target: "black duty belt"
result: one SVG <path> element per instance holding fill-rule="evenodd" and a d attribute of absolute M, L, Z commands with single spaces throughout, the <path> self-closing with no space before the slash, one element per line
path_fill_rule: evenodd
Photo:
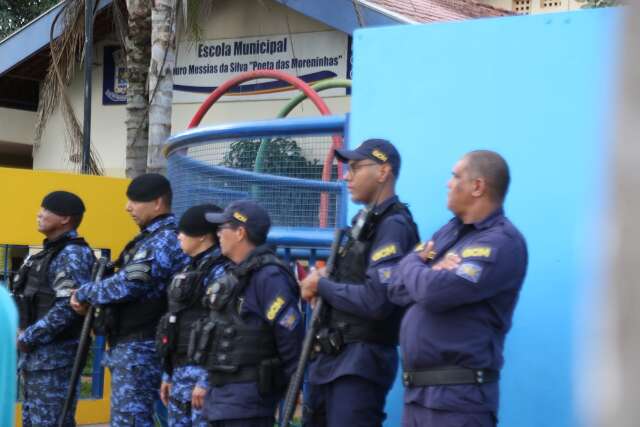
<path fill-rule="evenodd" d="M 170 401 L 183 412 L 190 412 L 192 408 L 191 401 L 188 401 L 184 402 L 177 399 L 172 396 L 168 398 L 170 399 Z"/>
<path fill-rule="evenodd" d="M 182 352 L 175 352 L 169 356 L 171 359 L 171 365 L 175 368 L 193 364 L 193 363 L 186 353 Z"/>
<path fill-rule="evenodd" d="M 418 371 L 405 371 L 403 374 L 403 382 L 405 387 L 422 386 L 448 385 L 481 384 L 495 382 L 499 381 L 499 371 L 484 369 L 471 369 L 455 367 L 444 367 Z"/>
<path fill-rule="evenodd" d="M 220 386 L 232 383 L 249 382 L 257 382 L 259 378 L 258 366 L 243 366 L 234 372 L 226 372 L 215 370 L 210 371 L 209 380 L 210 385 Z"/>

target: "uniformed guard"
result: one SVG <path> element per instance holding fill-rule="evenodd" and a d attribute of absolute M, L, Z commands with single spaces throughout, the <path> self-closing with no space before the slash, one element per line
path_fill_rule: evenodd
<path fill-rule="evenodd" d="M 12 289 L 19 311 L 20 318 L 18 344 L 20 351 L 19 366 L 24 384 L 23 417 L 23 426 L 45 427 L 58 425 L 68 388 L 83 319 L 69 307 L 68 302 L 71 293 L 90 278 L 95 258 L 91 249 L 76 231 L 82 220 L 86 207 L 77 195 L 64 191 L 54 191 L 44 197 L 37 217 L 38 231 L 46 236 L 42 251 L 27 258 L 13 279 Z M 74 416 L 77 399 L 76 395 L 65 421 L 65 426 L 75 426 Z"/>
<path fill-rule="evenodd" d="M 497 421 L 499 372 L 503 364 L 503 347 L 506 334 L 511 326 L 512 316 L 525 275 L 527 264 L 527 248 L 523 236 L 505 216 L 502 206 L 510 180 L 508 167 L 502 156 L 490 151 L 473 151 L 464 156 L 455 166 L 449 184 L 448 207 L 456 217 L 434 234 L 431 241 L 402 260 L 393 284 L 389 288 L 389 299 L 408 308 L 402 323 L 400 339 L 403 357 L 403 378 L 405 386 L 403 425 L 443 427 L 465 425 L 493 427 Z"/>
<path fill-rule="evenodd" d="M 170 213 L 172 194 L 169 181 L 160 174 L 145 174 L 133 179 L 127 190 L 126 210 L 142 230 L 124 249 L 115 263 L 116 273 L 98 282 L 89 282 L 82 285 L 72 297 L 71 302 L 73 309 L 82 310 L 87 302 L 99 308 L 95 325 L 106 334 L 109 347 L 103 362 L 111 371 L 111 426 L 153 426 L 153 404 L 158 395 L 161 379 L 160 360 L 155 347 L 155 335 L 159 319 L 167 310 L 167 287 L 172 276 L 187 264 L 188 259 L 180 249 L 174 216 Z"/>
<path fill-rule="evenodd" d="M 354 151 L 336 149 L 336 158 L 349 164 L 349 170 L 345 177 L 353 201 L 367 205 L 353 220 L 349 236 L 337 257 L 332 280 L 324 276 L 324 271 L 314 271 L 300 284 L 303 298 L 311 301 L 318 294 L 329 307 L 322 327 L 319 332 L 316 347 L 319 352 L 309 368 L 309 381 L 312 385 L 309 402 L 305 402 L 304 426 L 381 426 L 385 417 L 384 408 L 385 398 L 396 376 L 398 361 L 396 349 L 401 312 L 387 299 L 386 290 L 397 263 L 418 241 L 418 232 L 407 207 L 401 203 L 395 193 L 395 184 L 400 170 L 400 157 L 395 147 L 387 140 L 371 139 L 364 142 Z"/>
<path fill-rule="evenodd" d="M 270 226 L 270 219 L 266 211 L 254 202 L 246 200 L 232 203 L 220 214 L 206 214 L 211 223 L 220 224 L 218 234 L 221 250 L 233 263 L 224 275 L 208 287 L 206 297 L 211 316 L 197 328 L 200 338 L 193 350 L 193 357 L 205 366 L 209 373 L 210 388 L 205 401 L 205 414 L 212 427 L 273 427 L 276 407 L 295 368 L 299 355 L 304 334 L 299 306 L 298 286 L 287 266 L 280 261 L 265 243 Z"/>
<path fill-rule="evenodd" d="M 160 397 L 168 409 L 168 421 L 170 427 L 207 427 L 207 421 L 202 415 L 201 411 L 208 386 L 207 372 L 204 368 L 193 363 L 188 357 L 189 343 L 193 346 L 192 331 L 196 322 L 207 315 L 208 311 L 203 301 L 206 288 L 214 280 L 223 274 L 229 260 L 221 254 L 217 241 L 217 227 L 206 221 L 205 214 L 219 212 L 223 210 L 214 204 L 192 206 L 183 214 L 178 225 L 180 245 L 184 253 L 190 257 L 190 263 L 179 273 L 174 276 L 168 290 L 168 312 L 161 318 L 157 333 L 156 342 L 164 366 L 163 380 L 160 390 Z"/>

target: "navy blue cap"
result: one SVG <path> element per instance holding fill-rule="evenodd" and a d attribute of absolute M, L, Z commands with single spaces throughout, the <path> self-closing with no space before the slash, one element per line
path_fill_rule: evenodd
<path fill-rule="evenodd" d="M 55 214 L 61 216 L 72 216 L 84 214 L 85 207 L 80 197 L 73 193 L 65 191 L 55 191 L 45 195 L 40 206 Z"/>
<path fill-rule="evenodd" d="M 180 219 L 178 226 L 178 230 L 186 235 L 194 237 L 203 236 L 210 233 L 215 234 L 218 227 L 210 223 L 206 220 L 205 215 L 208 213 L 217 213 L 222 212 L 222 209 L 216 205 L 212 204 L 203 204 L 199 205 L 193 206 L 186 210 Z"/>
<path fill-rule="evenodd" d="M 129 185 L 127 189 L 127 197 L 134 202 L 149 202 L 167 194 L 171 193 L 171 186 L 169 180 L 161 174 L 153 173 L 146 173 L 134 178 Z"/>
<path fill-rule="evenodd" d="M 265 240 L 271 225 L 269 214 L 263 207 L 254 201 L 250 200 L 239 200 L 229 204 L 222 213 L 206 213 L 205 216 L 207 221 L 213 224 L 234 223 L 240 226 L 244 226 L 250 234 L 262 241 L 253 243 L 261 243 Z"/>
<path fill-rule="evenodd" d="M 339 161 L 344 162 L 370 159 L 380 164 L 388 163 L 391 167 L 395 177 L 398 177 L 400 166 L 400 157 L 399 153 L 392 143 L 384 139 L 369 139 L 364 141 L 361 145 L 354 150 L 342 149 L 335 149 L 335 155 Z"/>

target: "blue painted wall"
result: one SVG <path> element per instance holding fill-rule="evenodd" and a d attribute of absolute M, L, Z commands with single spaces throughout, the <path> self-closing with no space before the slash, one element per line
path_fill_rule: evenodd
<path fill-rule="evenodd" d="M 386 137 L 398 144 L 403 160 L 398 192 L 403 200 L 409 202 L 426 239 L 451 216 L 446 209 L 446 184 L 455 161 L 470 149 L 486 148 L 498 151 L 507 159 L 512 171 L 512 183 L 505 210 L 529 241 L 530 259 L 528 274 L 507 343 L 501 393 L 500 426 L 572 426 L 579 423 L 575 410 L 574 375 L 577 342 L 584 337 L 585 328 L 576 316 L 593 274 L 598 245 L 593 232 L 595 217 L 602 207 L 603 162 L 607 155 L 608 117 L 612 101 L 617 32 L 621 13 L 616 10 L 591 10 L 570 13 L 469 21 L 458 23 L 364 29 L 354 33 L 354 79 L 350 136 L 351 146 L 368 137 Z M 399 426 L 401 389 L 396 386 L 389 400 L 389 426 Z"/>

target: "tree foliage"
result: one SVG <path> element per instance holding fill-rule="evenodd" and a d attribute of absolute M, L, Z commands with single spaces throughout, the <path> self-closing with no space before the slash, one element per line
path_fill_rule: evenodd
<path fill-rule="evenodd" d="M 0 39 L 4 38 L 17 30 L 56 4 L 60 0 L 0 0 Z"/>
<path fill-rule="evenodd" d="M 223 166 L 249 171 L 256 171 L 256 158 L 261 144 L 267 144 L 260 169 L 261 173 L 304 179 L 321 181 L 323 166 L 317 159 L 310 160 L 304 157 L 299 143 L 294 139 L 279 137 L 274 138 L 256 138 L 239 140 L 232 143 L 221 164 Z M 248 181 L 244 182 L 244 187 L 239 187 L 235 189 L 247 192 L 255 199 L 269 209 L 272 223 L 277 225 L 319 227 L 319 210 L 321 194 L 318 190 L 307 190 L 296 187 L 289 187 L 284 184 L 274 184 L 258 179 L 254 182 Z M 336 194 L 329 194 L 327 215 L 329 224 L 335 223 L 336 219 L 338 200 Z M 337 170 L 334 164 L 332 168 L 332 181 L 336 180 Z"/>
<path fill-rule="evenodd" d="M 264 141 L 260 138 L 240 140 L 233 142 L 229 150 L 225 155 L 221 165 L 253 172 L 260 143 L 268 144 L 263 161 L 262 171 L 267 174 L 310 179 L 320 179 L 322 174 L 322 166 L 317 159 L 308 160 L 302 155 L 300 145 L 293 139 L 278 137 Z"/>
<path fill-rule="evenodd" d="M 582 8 L 597 8 L 617 6 L 621 6 L 627 4 L 627 1 L 623 0 L 576 0 L 580 3 L 584 3 L 583 4 Z"/>

